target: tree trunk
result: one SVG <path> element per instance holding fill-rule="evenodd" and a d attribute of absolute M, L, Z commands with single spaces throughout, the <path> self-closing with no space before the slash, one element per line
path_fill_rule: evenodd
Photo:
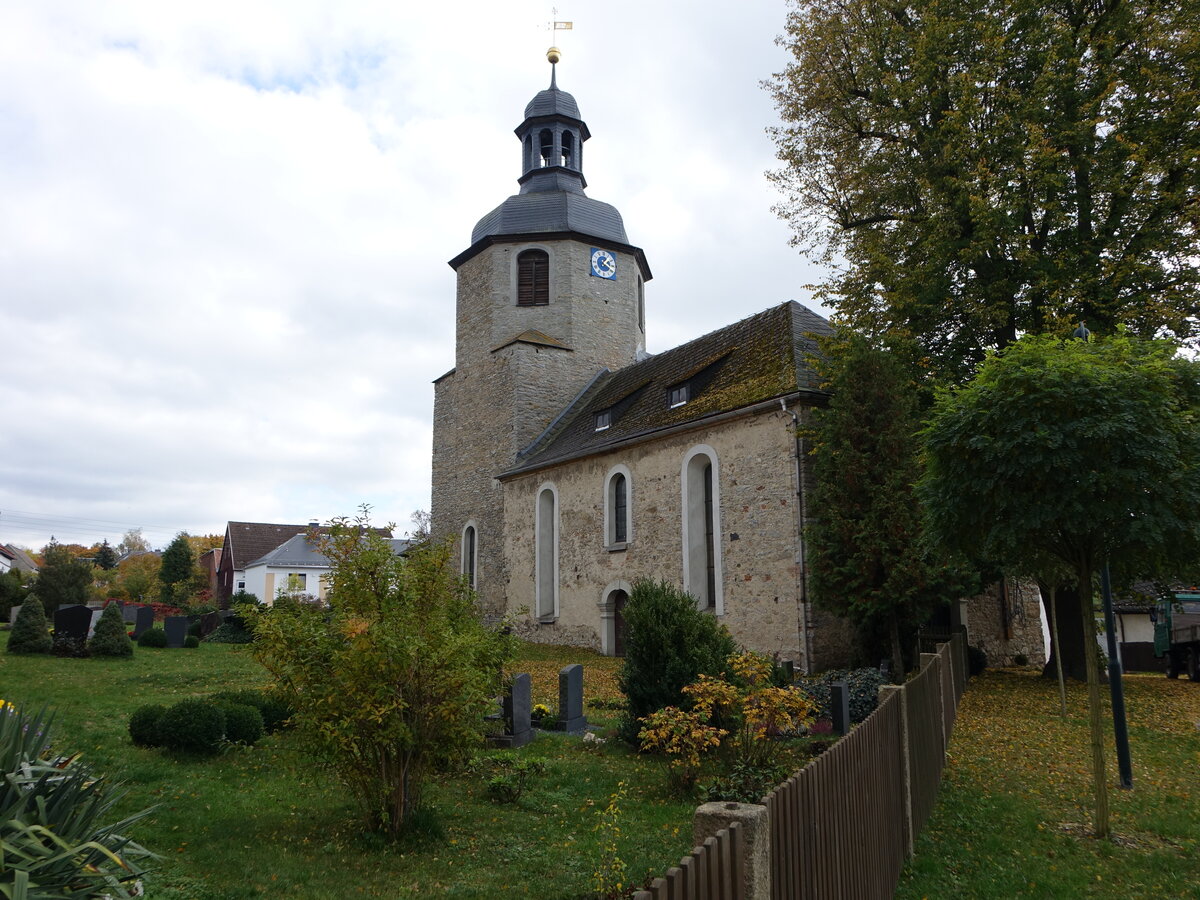
<path fill-rule="evenodd" d="M 1057 587 L 1052 583 L 1049 587 L 1049 594 L 1046 600 L 1051 626 L 1051 637 L 1053 645 L 1059 643 L 1059 630 L 1058 625 L 1059 617 L 1056 600 Z M 1066 719 L 1067 711 L 1066 688 L 1061 653 L 1056 658 L 1056 669 L 1060 698 L 1060 715 Z"/>
<path fill-rule="evenodd" d="M 1052 612 L 1047 606 L 1047 619 L 1053 614 L 1057 615 L 1058 634 L 1052 636 L 1051 653 L 1043 670 L 1043 678 L 1057 678 L 1058 664 L 1061 658 L 1062 670 L 1066 677 L 1079 681 L 1086 681 L 1088 677 L 1082 615 L 1080 606 L 1078 588 L 1074 586 L 1058 585 L 1054 593 L 1056 607 Z M 1039 584 L 1044 606 L 1048 601 L 1052 589 L 1047 584 Z"/>
<path fill-rule="evenodd" d="M 1080 622 L 1084 635 L 1088 682 L 1088 701 L 1093 783 L 1095 803 L 1094 836 L 1101 839 L 1108 838 L 1110 833 L 1101 699 L 1099 659 L 1093 607 L 1090 601 L 1091 581 L 1090 565 L 1086 563 L 1080 566 L 1079 579 L 1079 597 L 1086 597 L 1089 601 L 1080 604 L 1081 614 Z"/>

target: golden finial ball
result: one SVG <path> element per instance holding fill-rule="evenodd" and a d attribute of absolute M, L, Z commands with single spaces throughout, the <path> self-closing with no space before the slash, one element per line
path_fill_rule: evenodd
<path fill-rule="evenodd" d="M 547 59 L 552 64 L 556 64 L 560 61 L 561 53 L 557 47 L 551 47 L 547 52 Z"/>

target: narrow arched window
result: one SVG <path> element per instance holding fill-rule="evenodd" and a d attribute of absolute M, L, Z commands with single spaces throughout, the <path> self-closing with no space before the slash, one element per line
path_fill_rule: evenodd
<path fill-rule="evenodd" d="M 463 532 L 461 546 L 461 573 L 466 576 L 470 588 L 475 589 L 477 584 L 476 580 L 477 562 L 477 532 L 474 525 L 468 523 Z"/>
<path fill-rule="evenodd" d="M 572 132 L 568 131 L 564 131 L 562 135 L 562 155 L 563 165 L 568 168 L 575 168 L 574 161 L 574 140 Z"/>
<path fill-rule="evenodd" d="M 723 612 L 722 606 L 719 512 L 719 489 L 715 454 L 707 446 L 691 450 L 683 463 L 682 481 L 684 575 L 685 589 L 695 597 L 700 608 Z"/>
<path fill-rule="evenodd" d="M 549 305 L 549 254 L 543 250 L 532 249 L 521 252 L 517 258 L 517 306 L 534 306 Z"/>
<path fill-rule="evenodd" d="M 632 531 L 630 493 L 630 473 L 625 465 L 621 464 L 612 468 L 607 474 L 604 484 L 604 540 L 610 550 L 621 550 L 633 539 Z"/>
<path fill-rule="evenodd" d="M 557 496 L 554 487 L 548 484 L 540 490 L 537 499 L 535 518 L 535 616 L 542 620 L 553 618 L 557 613 L 558 567 L 558 531 Z"/>
<path fill-rule="evenodd" d="M 539 134 L 539 141 L 540 153 L 542 160 L 542 166 L 548 166 L 555 165 L 554 154 L 554 143 L 552 130 L 544 129 Z"/>

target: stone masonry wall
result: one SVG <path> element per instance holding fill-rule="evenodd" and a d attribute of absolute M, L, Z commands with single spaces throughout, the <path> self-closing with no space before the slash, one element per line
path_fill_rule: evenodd
<path fill-rule="evenodd" d="M 1014 664 L 1014 656 L 1021 654 L 1026 656 L 1030 665 L 1043 666 L 1046 660 L 1043 638 L 1041 596 L 1036 582 L 1009 578 L 1004 585 L 999 583 L 992 585 L 982 594 L 967 601 L 966 622 L 969 642 L 982 648 L 987 655 L 989 665 L 1002 666 Z"/>
<path fill-rule="evenodd" d="M 717 458 L 723 601 L 720 617 L 740 644 L 808 666 L 807 642 L 814 646 L 813 656 L 839 661 L 847 630 L 844 623 L 827 618 L 805 639 L 806 612 L 801 605 L 795 446 L 791 416 L 775 409 L 514 478 L 505 485 L 505 555 L 509 562 L 508 615 L 520 615 L 520 632 L 536 641 L 582 644 L 599 650 L 604 643 L 601 606 L 608 591 L 644 577 L 683 584 L 681 473 L 685 454 L 696 445 L 709 445 Z M 535 509 L 539 489 L 548 482 L 557 488 L 560 506 L 559 615 L 553 623 L 541 624 L 534 619 Z M 608 473 L 620 463 L 630 469 L 629 498 L 632 532 L 625 550 L 609 551 L 604 533 L 604 489 Z"/>

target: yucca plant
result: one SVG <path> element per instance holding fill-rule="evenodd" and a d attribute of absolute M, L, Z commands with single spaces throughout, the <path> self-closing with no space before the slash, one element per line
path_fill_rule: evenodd
<path fill-rule="evenodd" d="M 110 812 L 126 793 L 108 786 L 79 763 L 77 755 L 52 757 L 50 737 L 51 716 L 45 709 L 30 715 L 0 700 L 0 897 L 10 900 L 66 900 L 70 898 L 128 898 L 141 895 L 140 877 L 143 871 L 138 862 L 154 855 L 124 835 L 129 826 L 149 813 L 150 809 L 106 825 Z"/>

